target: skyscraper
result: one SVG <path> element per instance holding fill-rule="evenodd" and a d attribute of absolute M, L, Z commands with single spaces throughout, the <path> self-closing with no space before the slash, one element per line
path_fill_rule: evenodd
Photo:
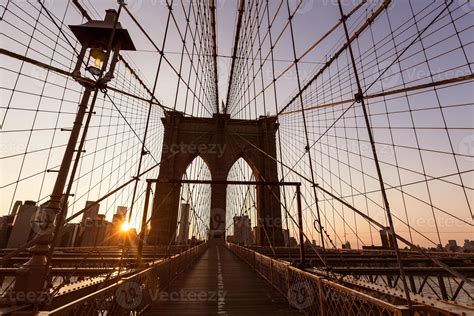
<path fill-rule="evenodd" d="M 107 221 L 104 214 L 99 214 L 95 220 L 87 220 L 83 234 L 81 242 L 81 246 L 85 247 L 94 246 L 103 246 L 109 244 L 109 233 L 111 229 L 112 224 Z"/>
<path fill-rule="evenodd" d="M 179 225 L 178 245 L 179 244 L 187 244 L 188 242 L 189 226 L 189 216 L 190 204 L 188 203 L 182 203 L 181 206 L 181 215 Z"/>
<path fill-rule="evenodd" d="M 284 244 L 286 246 L 288 246 L 289 242 L 289 230 L 287 229 L 283 229 L 282 232 L 283 232 Z"/>
<path fill-rule="evenodd" d="M 11 215 L 8 215 L 0 217 L 0 248 L 5 248 L 7 245 L 8 241 L 12 228 L 12 224 L 14 217 Z"/>
<path fill-rule="evenodd" d="M 241 244 L 248 245 L 252 243 L 252 236 L 251 223 L 250 219 L 248 215 L 243 215 L 241 216 L 234 216 L 233 220 L 234 228 L 234 237 L 235 243 Z"/>
<path fill-rule="evenodd" d="M 80 232 L 80 224 L 78 223 L 68 223 L 60 229 L 59 235 L 56 241 L 56 246 L 61 247 L 73 247 L 77 245 L 77 242 L 78 236 Z"/>
<path fill-rule="evenodd" d="M 97 217 L 99 212 L 100 204 L 96 204 L 92 206 L 84 211 L 82 219 L 83 224 L 88 219 L 95 220 Z M 86 201 L 86 205 L 85 206 L 86 208 L 95 203 L 94 201 Z"/>
<path fill-rule="evenodd" d="M 38 208 L 35 201 L 25 201 L 24 204 L 19 207 L 15 218 L 13 222 L 13 226 L 10 234 L 7 246 L 9 248 L 15 248 L 19 247 L 24 244 L 28 241 L 33 237 L 34 233 L 32 229 L 32 222 L 35 218 Z"/>
<path fill-rule="evenodd" d="M 394 247 L 392 240 L 392 238 L 389 227 L 386 227 L 380 230 L 380 235 L 383 249 L 393 249 Z"/>
<path fill-rule="evenodd" d="M 128 210 L 126 206 L 117 206 L 116 214 L 120 215 L 121 216 L 125 219 L 126 218 L 127 210 Z"/>

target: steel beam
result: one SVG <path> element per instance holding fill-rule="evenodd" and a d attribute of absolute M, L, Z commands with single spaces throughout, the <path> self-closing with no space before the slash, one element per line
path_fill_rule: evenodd
<path fill-rule="evenodd" d="M 186 179 L 176 180 L 165 180 L 151 179 L 146 179 L 147 182 L 158 183 L 162 183 L 185 184 L 207 184 L 230 185 L 248 185 L 281 186 L 299 186 L 302 184 L 299 182 L 275 182 L 269 181 L 271 182 L 263 181 L 228 181 L 206 180 L 190 180 Z"/>

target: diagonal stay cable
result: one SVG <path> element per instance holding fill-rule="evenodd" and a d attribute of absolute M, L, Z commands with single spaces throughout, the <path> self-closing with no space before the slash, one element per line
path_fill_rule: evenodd
<path fill-rule="evenodd" d="M 394 60 L 386 67 L 368 87 L 362 92 L 364 96 L 368 90 L 396 63 L 400 58 L 404 54 L 408 51 L 408 49 L 414 45 L 428 28 L 435 23 L 438 19 L 444 12 L 448 8 L 446 7 L 423 29 L 408 46 L 404 48 L 402 52 L 400 52 Z M 358 102 L 354 100 L 334 121 L 313 143 L 309 148 L 310 149 L 325 136 L 348 111 Z M 295 163 L 297 163 L 303 159 L 304 155 L 299 158 L 299 160 Z M 281 110 L 277 116 L 282 112 Z M 291 170 L 293 168 L 288 168 Z M 294 167 L 296 164 L 292 166 Z"/>
<path fill-rule="evenodd" d="M 396 238 L 417 251 L 451 274 L 461 279 L 467 283 L 474 285 L 474 282 L 469 279 L 469 278 L 453 269 L 436 258 L 432 257 L 428 252 L 410 242 L 400 235 L 396 234 Z M 368 216 L 347 202 L 334 195 L 315 183 L 312 183 L 310 179 L 298 172 L 293 170 L 294 173 L 311 184 L 316 186 L 322 191 L 335 199 L 336 199 L 368 221 L 381 228 L 386 226 L 379 223 L 379 222 Z M 241 138 L 245 142 L 257 150 L 271 159 L 287 168 L 291 168 L 283 162 L 277 159 L 256 146 L 251 142 L 244 137 L 238 134 L 233 134 Z"/>

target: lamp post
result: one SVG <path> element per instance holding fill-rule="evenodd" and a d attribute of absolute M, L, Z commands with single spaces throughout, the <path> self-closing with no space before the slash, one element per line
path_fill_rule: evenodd
<path fill-rule="evenodd" d="M 29 293 L 43 293 L 50 268 L 48 256 L 54 247 L 54 242 L 60 229 L 63 225 L 66 214 L 66 208 L 69 192 L 64 195 L 64 191 L 69 172 L 71 181 L 74 177 L 77 165 L 85 138 L 92 113 L 99 89 L 104 90 L 107 84 L 112 78 L 119 55 L 119 50 L 136 50 L 127 30 L 122 28 L 118 19 L 123 3 L 120 1 L 119 12 L 112 9 L 107 10 L 104 20 L 92 20 L 80 25 L 74 25 L 69 27 L 82 45 L 72 77 L 82 85 L 85 89 L 75 117 L 74 123 L 50 199 L 45 207 L 40 210 L 39 221 L 34 223 L 35 239 L 37 243 L 30 249 L 31 259 L 17 269 L 15 284 L 13 291 L 16 301 L 27 303 L 42 304 L 41 298 L 46 299 L 43 295 L 25 295 Z M 76 148 L 91 94 L 93 98 L 78 150 Z M 70 171 L 73 158 L 77 150 L 76 160 L 71 172 Z M 109 63 L 110 54 L 113 53 L 112 58 Z"/>

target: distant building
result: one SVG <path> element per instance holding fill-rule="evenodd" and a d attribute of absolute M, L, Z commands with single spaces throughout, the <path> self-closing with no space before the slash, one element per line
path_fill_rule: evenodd
<path fill-rule="evenodd" d="M 125 222 L 126 220 L 125 216 L 124 216 L 121 214 L 114 214 L 112 219 L 112 223 L 114 227 L 116 226 L 120 228 Z"/>
<path fill-rule="evenodd" d="M 252 236 L 251 223 L 250 219 L 248 215 L 243 215 L 241 216 L 234 216 L 233 221 L 234 233 L 234 237 L 235 243 L 246 245 L 249 245 L 253 243 Z"/>
<path fill-rule="evenodd" d="M 447 247 L 448 251 L 455 252 L 457 252 L 459 247 L 458 248 L 457 241 L 455 240 L 448 240 L 448 242 Z"/>
<path fill-rule="evenodd" d="M 181 245 L 186 245 L 188 244 L 189 224 L 189 218 L 190 204 L 188 203 L 182 203 L 181 206 L 181 216 L 179 224 L 179 231 L 177 243 Z"/>
<path fill-rule="evenodd" d="M 85 247 L 90 247 L 98 245 L 108 245 L 109 234 L 112 230 L 112 223 L 106 221 L 105 214 L 100 214 L 93 220 L 89 218 L 86 222 L 82 223 L 83 230 L 81 238 L 80 246 Z"/>
<path fill-rule="evenodd" d="M 99 213 L 100 204 L 96 204 L 87 209 L 83 212 L 82 223 L 85 223 L 88 219 L 93 220 L 97 219 L 97 217 Z M 86 201 L 86 205 L 85 206 L 86 208 L 95 203 L 94 201 Z"/>
<path fill-rule="evenodd" d="M 196 244 L 200 243 L 198 239 L 194 236 L 192 236 L 190 241 L 190 245 L 193 246 L 198 245 Z"/>
<path fill-rule="evenodd" d="M 7 246 L 9 248 L 16 248 L 26 243 L 33 238 L 34 234 L 32 227 L 32 220 L 34 220 L 38 209 L 36 202 L 32 201 L 25 201 L 23 205 L 19 206 L 17 210 L 15 210 L 16 214 L 8 241 Z"/>
<path fill-rule="evenodd" d="M 226 241 L 230 243 L 235 243 L 235 240 L 233 235 L 227 235 L 226 237 Z"/>
<path fill-rule="evenodd" d="M 289 238 L 288 247 L 297 247 L 298 245 L 298 243 L 294 237 L 291 237 Z"/>
<path fill-rule="evenodd" d="M 10 214 L 13 218 L 13 222 L 15 218 L 19 210 L 19 209 L 22 205 L 23 204 L 22 201 L 16 201 L 13 206 L 10 212 Z"/>
<path fill-rule="evenodd" d="M 13 227 L 12 225 L 14 218 L 15 217 L 11 215 L 8 215 L 0 217 L 0 248 L 6 248 L 7 246 L 10 234 Z"/>
<path fill-rule="evenodd" d="M 470 240 L 466 239 L 464 240 L 463 251 L 466 252 L 474 252 L 474 240 Z"/>
<path fill-rule="evenodd" d="M 74 247 L 77 245 L 78 237 L 80 233 L 80 229 L 81 227 L 79 223 L 67 223 L 62 228 L 56 241 L 56 246 L 61 247 Z"/>
<path fill-rule="evenodd" d="M 284 229 L 282 230 L 284 241 L 284 246 L 286 246 L 287 247 L 289 243 L 289 231 L 288 229 Z"/>
<path fill-rule="evenodd" d="M 136 228 L 131 228 L 127 233 L 125 240 L 125 243 L 126 247 L 136 246 L 138 242 L 138 234 Z"/>
<path fill-rule="evenodd" d="M 116 214 L 121 215 L 125 220 L 126 216 L 128 209 L 126 206 L 117 206 L 116 213 Z"/>
<path fill-rule="evenodd" d="M 394 249 L 394 247 L 391 234 L 390 232 L 390 228 L 388 227 L 384 227 L 384 228 L 380 230 L 380 234 L 382 246 L 383 249 Z"/>
<path fill-rule="evenodd" d="M 259 240 L 260 240 L 260 231 L 259 227 L 255 226 L 252 229 L 252 243 L 253 245 L 257 245 Z"/>
<path fill-rule="evenodd" d="M 126 216 L 127 212 L 127 207 L 123 206 L 118 206 L 116 212 L 113 216 L 112 223 L 108 223 L 108 233 L 107 235 L 108 241 L 104 244 L 113 246 L 121 244 L 123 242 L 122 237 L 121 230 L 123 225 L 127 220 Z"/>
<path fill-rule="evenodd" d="M 16 201 L 13 206 L 9 214 L 9 215 L 4 216 L 0 217 L 0 248 L 5 248 L 7 247 L 11 232 L 13 228 L 13 223 L 18 212 L 23 203 L 21 202 L 23 201 Z"/>

